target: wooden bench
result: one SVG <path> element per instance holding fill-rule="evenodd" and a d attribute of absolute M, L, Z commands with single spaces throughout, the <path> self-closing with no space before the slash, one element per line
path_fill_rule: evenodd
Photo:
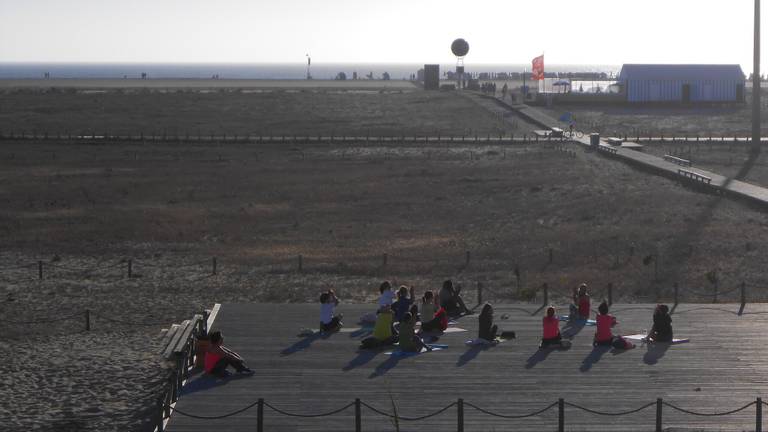
<path fill-rule="evenodd" d="M 670 162 L 674 163 L 678 165 L 687 167 L 691 167 L 691 163 L 690 160 L 683 159 L 678 157 L 666 154 L 663 158 L 667 161 Z"/>
<path fill-rule="evenodd" d="M 690 170 L 682 169 L 678 169 L 678 175 L 691 180 L 707 184 L 711 184 L 711 178 L 695 172 Z"/>
<path fill-rule="evenodd" d="M 169 380 L 170 387 L 165 397 L 165 406 L 169 406 L 178 400 L 184 380 L 188 378 L 195 363 L 195 358 L 197 350 L 197 337 L 207 332 L 207 322 L 202 314 L 195 314 L 192 319 L 182 321 L 180 324 L 174 324 L 163 334 L 161 353 L 162 357 L 173 364 L 173 372 Z M 165 409 L 165 417 L 170 416 L 170 409 Z"/>

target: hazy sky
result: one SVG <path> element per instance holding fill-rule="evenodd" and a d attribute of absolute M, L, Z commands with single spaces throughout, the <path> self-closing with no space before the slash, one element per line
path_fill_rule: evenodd
<path fill-rule="evenodd" d="M 466 63 L 525 63 L 544 51 L 549 64 L 618 64 L 635 62 L 684 63 L 740 63 L 746 72 L 752 68 L 753 0 L 708 1 L 700 0 L 507 0 L 476 2 L 441 0 L 120 0 L 0 0 L 0 61 L 77 62 L 303 62 L 308 52 L 315 62 L 451 62 L 450 42 L 458 36 L 468 40 L 471 47 Z M 761 67 L 766 70 L 768 58 L 767 52 Z M 763 20 L 764 33 L 768 33 L 768 22 Z"/>

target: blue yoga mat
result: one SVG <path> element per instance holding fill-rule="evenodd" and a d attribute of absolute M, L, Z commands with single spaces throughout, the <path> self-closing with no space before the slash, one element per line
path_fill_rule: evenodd
<path fill-rule="evenodd" d="M 587 319 L 588 320 L 581 319 L 577 319 L 573 321 L 580 323 L 583 323 L 588 326 L 593 326 L 597 325 L 595 320 Z M 569 317 L 569 315 L 564 315 L 559 317 L 559 320 L 562 321 L 566 322 L 567 321 L 571 321 Z"/>

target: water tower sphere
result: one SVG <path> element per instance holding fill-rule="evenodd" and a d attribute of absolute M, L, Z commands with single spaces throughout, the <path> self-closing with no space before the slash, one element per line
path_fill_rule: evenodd
<path fill-rule="evenodd" d="M 469 45 L 467 41 L 460 38 L 453 41 L 451 45 L 451 50 L 454 55 L 458 57 L 462 57 L 466 56 L 469 50 Z"/>

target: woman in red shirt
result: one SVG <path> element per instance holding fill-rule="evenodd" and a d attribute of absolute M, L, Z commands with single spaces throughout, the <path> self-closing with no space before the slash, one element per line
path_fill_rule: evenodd
<path fill-rule="evenodd" d="M 591 313 L 591 308 L 590 297 L 587 291 L 587 283 L 582 283 L 577 290 L 574 290 L 573 299 L 573 303 L 570 309 L 570 319 L 575 319 L 588 320 Z"/>
<path fill-rule="evenodd" d="M 562 345 L 562 338 L 559 327 L 559 318 L 556 316 L 554 307 L 551 306 L 547 308 L 546 313 L 542 321 L 543 329 L 543 336 L 539 348 L 541 349 L 549 347 L 551 345 Z"/>
<path fill-rule="evenodd" d="M 627 349 L 635 347 L 631 342 L 619 336 L 614 336 L 612 333 L 612 329 L 617 323 L 616 318 L 608 313 L 610 309 L 604 300 L 598 307 L 598 314 L 596 317 L 596 331 L 593 344 L 595 346 L 612 346 L 617 349 Z"/>
<path fill-rule="evenodd" d="M 226 370 L 229 366 L 233 367 L 238 373 L 245 374 L 253 374 L 254 372 L 246 366 L 244 359 L 240 355 L 223 345 L 223 337 L 220 331 L 215 331 L 209 334 L 210 345 L 205 354 L 204 363 L 205 373 L 221 377 L 225 377 L 229 374 Z"/>

